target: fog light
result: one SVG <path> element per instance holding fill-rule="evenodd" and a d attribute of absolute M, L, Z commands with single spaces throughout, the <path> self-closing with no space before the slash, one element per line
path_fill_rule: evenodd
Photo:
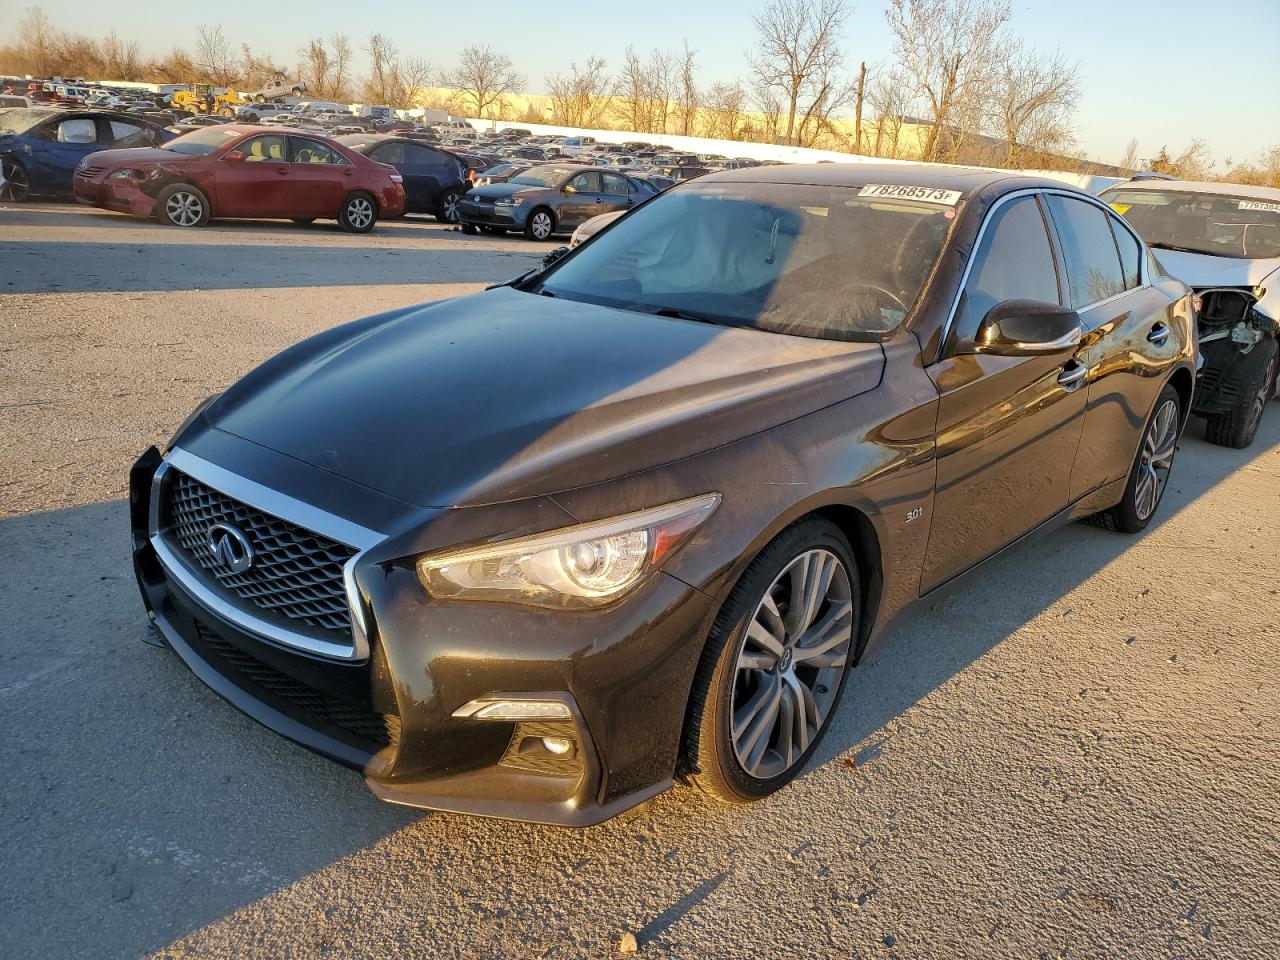
<path fill-rule="evenodd" d="M 573 746 L 572 742 L 569 738 L 561 737 L 542 737 L 541 742 L 544 748 L 549 752 L 558 755 L 564 755 L 569 753 Z"/>
<path fill-rule="evenodd" d="M 472 700 L 452 713 L 455 718 L 510 722 L 515 721 L 571 719 L 572 715 L 568 706 L 564 703 L 552 700 L 485 699 Z"/>

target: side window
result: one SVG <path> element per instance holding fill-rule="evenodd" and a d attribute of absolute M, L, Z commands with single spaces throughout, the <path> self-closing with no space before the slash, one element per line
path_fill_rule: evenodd
<path fill-rule="evenodd" d="M 1118 218 L 1108 216 L 1109 221 L 1119 250 L 1126 288 L 1131 289 L 1137 287 L 1140 282 L 1140 275 L 1139 264 L 1141 256 L 1141 247 L 1133 235 Z"/>
<path fill-rule="evenodd" d="M 87 117 L 85 118 L 74 118 L 61 121 L 57 126 L 56 140 L 63 143 L 90 144 L 98 142 L 98 138 L 96 126 L 94 119 Z"/>
<path fill-rule="evenodd" d="M 596 173 L 581 173 L 573 178 L 569 183 L 574 189 L 581 193 L 600 193 L 600 175 Z"/>
<path fill-rule="evenodd" d="M 147 146 L 152 144 L 152 138 L 149 131 L 139 125 L 112 119 L 109 123 L 113 146 L 121 148 Z"/>
<path fill-rule="evenodd" d="M 426 147 L 413 145 L 405 147 L 406 160 L 413 165 L 421 167 L 439 167 L 444 165 L 444 158 L 439 152 Z"/>
<path fill-rule="evenodd" d="M 1049 195 L 1048 201 L 1062 244 L 1070 288 L 1070 306 L 1079 309 L 1123 292 L 1125 285 L 1118 251 L 1107 220 L 1108 215 L 1092 204 L 1058 195 Z"/>
<path fill-rule="evenodd" d="M 348 163 L 347 159 L 328 145 L 320 141 L 297 137 L 290 137 L 292 149 L 291 162 L 306 164 L 341 165 Z"/>
<path fill-rule="evenodd" d="M 603 188 L 603 192 L 607 194 L 625 196 L 629 195 L 632 191 L 629 182 L 623 177 L 613 173 L 602 173 Z"/>
<path fill-rule="evenodd" d="M 285 137 L 281 135 L 261 135 L 241 143 L 237 149 L 243 153 L 246 162 L 284 162 L 286 157 L 286 150 Z"/>
<path fill-rule="evenodd" d="M 379 162 L 395 165 L 402 165 L 405 161 L 405 149 L 403 144 L 395 142 L 389 142 L 376 147 L 371 153 L 371 158 Z"/>
<path fill-rule="evenodd" d="M 1045 222 L 1035 198 L 1027 196 L 1006 203 L 998 208 L 987 225 L 965 288 L 965 308 L 963 316 L 958 318 L 955 333 L 958 338 L 969 340 L 975 336 L 979 325 L 991 308 L 1004 300 L 1027 299 L 1051 303 L 1061 303 L 1057 273 Z"/>

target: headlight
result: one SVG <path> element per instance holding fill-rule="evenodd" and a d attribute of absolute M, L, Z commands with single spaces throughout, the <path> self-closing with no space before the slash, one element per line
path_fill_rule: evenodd
<path fill-rule="evenodd" d="M 520 196 L 515 196 L 511 197 L 499 198 L 494 201 L 494 206 L 521 206 L 524 202 L 525 198 Z"/>
<path fill-rule="evenodd" d="M 141 171 L 134 169 L 122 169 L 111 172 L 107 179 L 127 179 L 140 180 L 145 179 L 145 174 Z"/>
<path fill-rule="evenodd" d="M 469 599 L 520 603 L 560 610 L 590 609 L 611 603 L 635 588 L 681 546 L 715 509 L 721 498 L 717 492 L 622 516 L 489 545 L 424 556 L 416 564 L 420 578 L 430 595 L 440 599 Z"/>

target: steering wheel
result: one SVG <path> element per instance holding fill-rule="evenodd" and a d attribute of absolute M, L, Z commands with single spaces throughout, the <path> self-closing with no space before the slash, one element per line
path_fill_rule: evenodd
<path fill-rule="evenodd" d="M 860 290 L 867 291 L 885 298 L 891 301 L 901 309 L 904 315 L 909 311 L 908 305 L 896 294 L 884 287 L 866 282 L 856 281 L 843 287 L 842 294 Z"/>

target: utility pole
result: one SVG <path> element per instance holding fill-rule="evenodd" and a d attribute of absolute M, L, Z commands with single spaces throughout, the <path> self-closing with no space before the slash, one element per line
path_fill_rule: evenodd
<path fill-rule="evenodd" d="M 855 151 L 859 154 L 863 153 L 861 133 L 863 105 L 864 101 L 865 83 L 867 70 L 865 62 L 861 62 L 857 87 L 855 115 Z"/>

